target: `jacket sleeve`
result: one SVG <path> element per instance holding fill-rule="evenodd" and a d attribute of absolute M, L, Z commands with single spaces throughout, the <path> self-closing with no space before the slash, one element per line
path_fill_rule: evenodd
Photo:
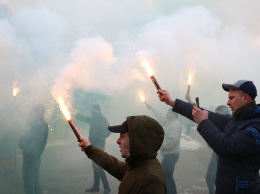
<path fill-rule="evenodd" d="M 80 114 L 76 114 L 75 118 L 76 116 L 76 120 L 77 119 L 83 122 L 87 123 L 91 124 L 90 123 L 92 119 L 92 117 L 88 117 Z"/>
<path fill-rule="evenodd" d="M 85 149 L 85 151 L 86 155 L 98 165 L 104 169 L 110 174 L 116 178 L 121 181 L 123 177 L 127 170 L 128 166 L 125 162 L 120 161 L 116 158 L 97 148 L 91 145 Z"/>
<path fill-rule="evenodd" d="M 195 120 L 193 120 L 192 111 L 193 105 L 191 104 L 178 99 L 176 99 L 175 104 L 172 109 L 173 111 L 178 113 L 193 121 Z"/>
<path fill-rule="evenodd" d="M 229 119 L 230 115 L 223 115 L 211 112 L 210 110 L 209 112 L 209 119 L 219 130 L 223 132 L 227 123 Z"/>
<path fill-rule="evenodd" d="M 258 127 L 251 125 L 248 126 L 244 129 L 237 132 L 230 136 L 227 136 L 216 127 L 217 126 L 213 124 L 213 122 L 208 119 L 206 119 L 201 122 L 198 126 L 197 130 L 206 141 L 209 145 L 220 157 L 225 158 L 238 159 L 238 158 L 247 156 L 252 154 L 259 153 L 260 145 L 259 147 L 260 137 L 260 128 L 258 124 Z M 236 129 L 232 129 L 230 130 L 234 130 Z"/>

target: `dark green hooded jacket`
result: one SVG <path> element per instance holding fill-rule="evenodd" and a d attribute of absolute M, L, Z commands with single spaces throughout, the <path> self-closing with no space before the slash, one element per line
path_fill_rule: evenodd
<path fill-rule="evenodd" d="M 161 125 L 155 120 L 147 116 L 135 116 L 133 117 L 127 117 L 128 131 L 129 135 L 130 149 L 130 157 L 126 159 L 126 162 L 119 161 L 118 159 L 98 149 L 91 145 L 86 148 L 85 152 L 89 158 L 106 170 L 109 173 L 121 181 L 118 192 L 120 194 L 162 194 L 166 193 L 165 181 L 162 169 L 160 164 L 157 158 L 157 152 L 161 146 L 164 136 L 164 131 Z"/>

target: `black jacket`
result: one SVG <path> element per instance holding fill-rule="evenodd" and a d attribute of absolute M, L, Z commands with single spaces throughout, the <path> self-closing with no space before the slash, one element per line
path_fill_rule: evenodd
<path fill-rule="evenodd" d="M 105 146 L 105 139 L 110 135 L 110 131 L 108 129 L 109 124 L 107 119 L 100 113 L 101 114 L 91 117 L 90 117 L 79 114 L 76 115 L 76 118 L 81 121 L 89 124 L 90 125 L 89 130 L 89 139 L 92 144 L 96 147 L 100 149 L 104 150 Z"/>
<path fill-rule="evenodd" d="M 43 120 L 35 121 L 31 126 L 31 128 L 22 135 L 19 140 L 19 148 L 23 151 L 23 155 L 24 161 L 34 161 L 40 159 L 41 156 L 45 148 L 47 142 L 48 132 L 48 123 L 46 122 L 42 119 Z"/>
<path fill-rule="evenodd" d="M 218 168 L 216 178 L 216 194 L 260 194 L 260 180 L 259 176 L 260 162 L 260 107 L 256 108 L 256 109 L 242 113 L 239 117 L 217 114 L 209 111 L 209 119 L 203 120 L 198 126 L 197 130 L 210 146 L 219 156 Z M 191 113 L 192 109 L 192 105 L 180 100 L 176 100 L 173 110 L 192 120 L 193 118 Z"/>

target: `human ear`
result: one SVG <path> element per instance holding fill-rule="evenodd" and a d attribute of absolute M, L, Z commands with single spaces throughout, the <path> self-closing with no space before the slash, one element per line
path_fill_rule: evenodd
<path fill-rule="evenodd" d="M 247 102 L 251 101 L 252 100 L 250 96 L 247 94 L 246 95 L 245 93 L 244 98 L 243 100 Z"/>

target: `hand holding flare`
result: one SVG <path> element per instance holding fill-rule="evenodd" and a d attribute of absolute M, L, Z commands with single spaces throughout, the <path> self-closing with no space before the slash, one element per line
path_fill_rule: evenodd
<path fill-rule="evenodd" d="M 82 137 L 78 130 L 73 122 L 69 113 L 62 99 L 63 98 L 59 98 L 58 100 L 59 106 L 63 114 L 67 120 L 69 124 L 72 129 L 78 140 L 78 142 L 80 142 L 79 146 L 82 146 L 83 144 L 82 140 L 81 142 L 82 138 Z"/>

